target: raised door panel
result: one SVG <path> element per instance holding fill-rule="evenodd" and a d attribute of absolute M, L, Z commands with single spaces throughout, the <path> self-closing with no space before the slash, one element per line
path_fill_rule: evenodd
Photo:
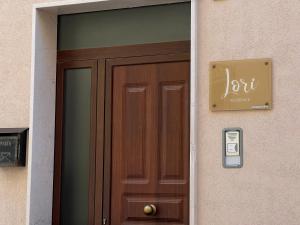
<path fill-rule="evenodd" d="M 155 195 L 144 196 L 140 197 L 136 196 L 124 196 L 123 201 L 125 211 L 123 220 L 128 222 L 133 221 L 137 221 L 142 220 L 148 222 L 154 221 L 159 223 L 168 222 L 183 224 L 183 214 L 182 216 L 184 206 L 186 203 L 184 198 L 179 196 L 159 196 Z M 142 209 L 144 208 L 145 204 L 154 204 L 158 209 L 156 214 L 152 216 L 145 215 Z"/>
<path fill-rule="evenodd" d="M 183 125 L 182 116 L 184 109 L 183 100 L 184 102 L 184 88 L 183 84 L 177 83 L 166 83 L 161 85 L 160 113 L 159 145 L 159 167 L 159 176 L 160 182 L 166 182 L 174 180 L 180 180 L 184 179 L 184 175 L 183 164 L 182 159 L 184 158 L 182 134 L 183 132 Z"/>
<path fill-rule="evenodd" d="M 146 170 L 147 163 L 146 160 L 147 157 L 146 152 L 146 145 L 145 141 L 146 129 L 146 109 L 147 91 L 147 87 L 137 84 L 133 86 L 132 85 L 124 87 L 123 106 L 123 114 L 124 118 L 122 126 L 123 138 L 122 160 L 123 168 L 123 182 L 127 183 L 139 181 L 140 182 L 147 179 Z"/>
<path fill-rule="evenodd" d="M 189 61 L 184 61 L 182 62 L 171 62 L 158 64 L 157 75 L 157 81 L 159 85 L 158 116 L 159 114 L 158 145 L 158 182 L 158 186 L 161 193 L 177 192 L 178 193 L 188 193 L 189 167 L 189 74 L 190 72 Z"/>

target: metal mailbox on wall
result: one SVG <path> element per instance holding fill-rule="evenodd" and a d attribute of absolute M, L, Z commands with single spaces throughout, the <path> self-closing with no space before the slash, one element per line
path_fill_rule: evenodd
<path fill-rule="evenodd" d="M 26 150 L 27 134 L 28 128 L 0 128 L 0 167 L 15 166 L 25 166 L 26 158 Z"/>
<path fill-rule="evenodd" d="M 240 110 L 247 110 L 268 109 L 272 109 L 272 63 L 271 59 L 250 59 L 246 60 L 226 61 L 212 62 L 210 65 L 210 107 L 211 111 Z"/>

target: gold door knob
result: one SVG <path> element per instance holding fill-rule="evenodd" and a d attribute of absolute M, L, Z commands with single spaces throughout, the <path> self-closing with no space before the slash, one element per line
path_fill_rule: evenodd
<path fill-rule="evenodd" d="M 144 207 L 144 214 L 148 216 L 152 216 L 156 214 L 157 210 L 155 205 L 151 204 L 147 205 Z"/>

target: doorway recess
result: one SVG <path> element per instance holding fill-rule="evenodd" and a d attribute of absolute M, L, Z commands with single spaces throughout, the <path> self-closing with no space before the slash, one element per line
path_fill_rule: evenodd
<path fill-rule="evenodd" d="M 182 0 L 125 0 L 119 1 L 109 0 L 105 1 L 101 0 L 64 0 L 62 1 L 38 4 L 34 5 L 33 12 L 32 59 L 32 69 L 31 90 L 30 123 L 28 166 L 27 205 L 26 225 L 50 225 L 52 220 L 53 169 L 54 155 L 54 138 L 55 116 L 55 95 L 57 47 L 57 21 L 58 15 L 115 9 L 127 8 L 183 2 Z M 197 179 L 196 173 L 197 167 L 196 158 L 197 138 L 197 109 L 198 105 L 197 100 L 197 69 L 196 65 L 197 57 L 197 0 L 192 0 L 191 3 L 191 100 L 190 131 L 190 191 L 190 224 L 196 225 Z"/>

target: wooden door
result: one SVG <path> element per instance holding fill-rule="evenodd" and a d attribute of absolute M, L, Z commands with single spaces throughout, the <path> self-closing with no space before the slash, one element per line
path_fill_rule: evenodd
<path fill-rule="evenodd" d="M 189 173 L 189 58 L 190 42 L 161 43 L 108 48 L 72 50 L 58 52 L 56 115 L 55 160 L 53 209 L 53 225 L 80 224 L 102 225 L 119 224 L 148 224 L 152 225 L 169 224 L 188 224 Z M 157 211 L 155 215 L 144 215 L 144 209 L 147 205 L 152 206 L 147 209 L 153 210 L 152 205 L 156 207 Z"/>
<path fill-rule="evenodd" d="M 106 137 L 105 169 L 109 171 L 105 173 L 104 202 L 104 224 L 109 220 L 111 225 L 132 224 L 154 224 L 158 225 L 169 224 L 188 224 L 189 218 L 189 103 L 190 62 L 188 54 L 178 54 L 180 55 L 136 57 L 108 60 L 106 65 L 107 71 L 107 91 L 106 104 L 112 108 L 106 107 L 107 114 L 111 109 L 111 114 L 106 117 L 106 131 L 112 135 Z"/>

